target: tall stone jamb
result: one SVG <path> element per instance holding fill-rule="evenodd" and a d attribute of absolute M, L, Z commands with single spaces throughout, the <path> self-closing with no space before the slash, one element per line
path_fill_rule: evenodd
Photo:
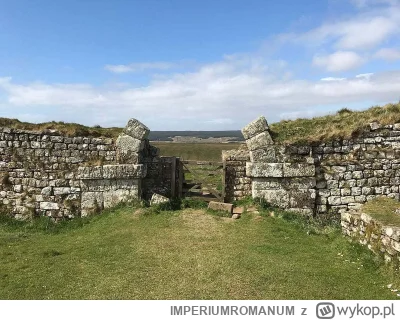
<path fill-rule="evenodd" d="M 117 139 L 116 144 L 117 151 L 116 155 L 118 163 L 125 164 L 127 163 L 132 164 L 136 164 L 141 163 L 141 153 L 145 147 L 146 143 L 150 130 L 144 124 L 139 121 L 135 119 L 130 119 L 127 124 L 123 131 Z"/>
<path fill-rule="evenodd" d="M 242 129 L 242 133 L 246 141 L 246 144 L 249 151 L 250 157 L 251 162 L 260 162 L 269 161 L 274 162 L 276 157 L 275 153 L 274 142 L 269 131 L 269 127 L 267 121 L 263 115 L 258 118 L 250 123 Z"/>
<path fill-rule="evenodd" d="M 275 145 L 270 133 L 268 124 L 265 118 L 261 116 L 257 119 L 246 126 L 242 130 L 243 135 L 246 140 L 246 144 L 249 151 L 250 162 L 246 162 L 246 177 L 251 178 L 252 198 L 263 198 L 272 205 L 306 214 L 312 214 L 314 210 L 316 194 L 315 189 L 315 164 L 307 162 L 305 157 L 298 159 L 287 153 L 285 146 Z"/>

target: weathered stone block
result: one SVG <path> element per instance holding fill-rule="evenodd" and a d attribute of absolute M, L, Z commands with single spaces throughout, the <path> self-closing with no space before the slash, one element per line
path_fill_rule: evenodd
<path fill-rule="evenodd" d="M 103 177 L 106 179 L 118 179 L 137 178 L 141 178 L 146 176 L 147 170 L 145 169 L 147 169 L 146 165 L 141 164 L 135 165 L 137 164 L 121 164 L 117 165 L 104 165 L 103 168 Z"/>
<path fill-rule="evenodd" d="M 84 216 L 91 215 L 89 214 L 99 213 L 103 208 L 104 203 L 103 192 L 82 192 L 81 201 L 81 215 Z"/>
<path fill-rule="evenodd" d="M 142 160 L 143 157 L 142 157 L 140 153 L 134 152 L 128 150 L 124 150 L 117 148 L 116 153 L 116 159 L 117 163 L 124 164 L 139 164 Z"/>
<path fill-rule="evenodd" d="M 273 190 L 275 189 L 265 190 L 256 190 L 252 187 L 252 197 L 255 198 L 264 198 L 266 201 L 272 205 L 277 206 L 281 208 L 289 208 L 290 206 L 290 200 L 289 191 L 283 189 L 279 189 Z"/>
<path fill-rule="evenodd" d="M 311 164 L 301 163 L 283 163 L 283 176 L 286 177 L 308 177 L 315 176 L 315 165 Z"/>
<path fill-rule="evenodd" d="M 253 178 L 252 183 L 252 187 L 254 190 L 258 190 L 277 189 L 281 189 L 282 187 L 282 179 L 274 178 Z"/>
<path fill-rule="evenodd" d="M 342 204 L 341 199 L 341 197 L 339 196 L 331 196 L 329 197 L 328 198 L 328 204 L 333 205 L 340 205 Z"/>
<path fill-rule="evenodd" d="M 168 203 L 170 201 L 169 198 L 166 197 L 162 195 L 155 193 L 153 193 L 153 194 L 150 201 L 150 205 L 155 205 L 164 203 Z"/>
<path fill-rule="evenodd" d="M 274 143 L 269 133 L 267 132 L 263 132 L 245 141 L 248 148 L 248 150 L 253 151 L 259 149 L 267 148 Z"/>
<path fill-rule="evenodd" d="M 210 201 L 208 207 L 208 209 L 215 210 L 225 211 L 229 213 L 230 214 L 232 214 L 233 208 L 233 204 L 228 203 L 224 203 L 212 201 Z"/>
<path fill-rule="evenodd" d="M 264 116 L 260 116 L 260 117 L 253 121 L 247 125 L 242 129 L 242 133 L 244 137 L 246 140 L 251 138 L 259 134 L 268 130 L 269 128 L 266 120 Z"/>
<path fill-rule="evenodd" d="M 247 162 L 246 165 L 246 176 L 251 177 L 283 177 L 283 164 L 281 163 L 265 163 Z"/>
<path fill-rule="evenodd" d="M 45 210 L 58 210 L 59 208 L 59 207 L 58 203 L 52 202 L 40 202 L 40 209 Z"/>
<path fill-rule="evenodd" d="M 231 162 L 232 161 L 248 161 L 250 160 L 249 155 L 249 151 L 247 150 L 223 150 L 222 153 L 222 160 Z"/>
<path fill-rule="evenodd" d="M 47 196 L 51 196 L 52 194 L 52 187 L 44 187 L 41 191 L 41 195 Z"/>
<path fill-rule="evenodd" d="M 125 134 L 130 136 L 136 139 L 141 140 L 147 139 L 150 132 L 149 128 L 142 123 L 136 119 L 130 119 L 127 124 L 123 131 Z"/>
<path fill-rule="evenodd" d="M 109 208 L 113 207 L 122 202 L 130 201 L 131 200 L 137 199 L 139 198 L 138 189 L 134 190 L 130 189 L 117 189 L 119 190 L 114 190 L 104 191 L 103 194 L 104 208 Z"/>
<path fill-rule="evenodd" d="M 103 177 L 103 167 L 101 166 L 88 166 L 86 167 L 79 167 L 78 170 L 77 178 L 80 179 L 102 179 Z"/>
<path fill-rule="evenodd" d="M 294 189 L 311 189 L 315 188 L 316 184 L 316 181 L 314 177 L 296 177 L 292 178 L 288 178 L 280 179 L 282 184 L 282 187 L 287 190 Z"/>
<path fill-rule="evenodd" d="M 297 190 L 293 190 L 289 193 L 290 199 L 289 203 L 291 208 L 304 208 L 313 209 L 314 207 L 316 194 L 314 189 L 295 189 Z"/>
<path fill-rule="evenodd" d="M 139 153 L 144 147 L 144 143 L 143 141 L 133 137 L 126 134 L 120 134 L 116 141 L 116 147 L 121 150 L 125 153 L 129 152 L 134 153 Z"/>
<path fill-rule="evenodd" d="M 263 149 L 254 150 L 249 152 L 250 156 L 250 161 L 253 162 L 277 162 L 276 160 L 276 156 L 275 149 L 272 144 L 270 147 Z"/>
<path fill-rule="evenodd" d="M 54 195 L 63 195 L 70 194 L 71 192 L 71 188 L 69 187 L 54 187 L 53 192 L 54 190 Z"/>

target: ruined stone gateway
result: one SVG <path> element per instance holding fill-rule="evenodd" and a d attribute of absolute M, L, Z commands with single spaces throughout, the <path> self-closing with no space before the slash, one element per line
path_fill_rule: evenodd
<path fill-rule="evenodd" d="M 0 128 L 0 209 L 19 218 L 45 215 L 57 219 L 66 217 L 85 216 L 133 199 L 149 199 L 155 194 L 170 198 L 181 197 L 184 172 L 179 157 L 159 157 L 159 150 L 148 142 L 149 129 L 137 119 L 131 119 L 116 140 L 101 138 L 64 136 L 54 130 L 39 132 L 5 128 Z M 345 212 L 358 208 L 367 201 L 382 195 L 399 200 L 400 178 L 400 124 L 381 126 L 375 122 L 356 137 L 310 144 L 298 144 L 284 145 L 275 143 L 266 119 L 262 116 L 242 129 L 247 147 L 240 150 L 225 151 L 222 155 L 224 172 L 225 202 L 231 202 L 248 196 L 263 198 L 274 206 L 308 215 Z"/>

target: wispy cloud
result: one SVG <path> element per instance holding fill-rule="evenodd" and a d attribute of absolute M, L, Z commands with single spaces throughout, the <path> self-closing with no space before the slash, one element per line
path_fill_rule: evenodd
<path fill-rule="evenodd" d="M 356 78 L 364 78 L 368 80 L 375 74 L 373 73 L 362 73 L 364 74 L 359 74 L 354 77 Z"/>
<path fill-rule="evenodd" d="M 351 70 L 356 68 L 363 64 L 364 60 L 361 56 L 354 52 L 348 51 L 340 51 L 327 55 L 322 56 L 318 55 L 314 56 L 313 61 L 313 65 L 319 67 L 323 68 L 328 71 L 333 72 L 338 72 Z"/>
<path fill-rule="evenodd" d="M 400 3 L 400 1 L 398 0 L 350 0 L 350 2 L 354 5 L 359 8 L 365 8 L 370 6 L 381 5 L 395 5 Z"/>
<path fill-rule="evenodd" d="M 141 63 L 124 64 L 114 65 L 110 64 L 105 66 L 104 68 L 109 71 L 115 73 L 126 73 L 141 72 L 150 70 L 154 71 L 155 70 L 167 70 L 175 67 L 177 65 L 172 63 L 166 62 L 143 62 Z"/>
<path fill-rule="evenodd" d="M 346 78 L 330 77 L 326 77 L 324 78 L 319 79 L 322 81 L 341 81 L 346 79 Z"/>
<path fill-rule="evenodd" d="M 365 9 L 360 11 L 353 16 L 330 21 L 308 31 L 300 33 L 281 34 L 278 38 L 281 43 L 292 43 L 300 45 L 329 48 L 330 47 L 334 50 L 351 50 L 356 51 L 376 48 L 376 47 L 392 37 L 400 34 L 400 3 L 397 1 L 385 1 L 386 5 L 382 7 L 371 7 L 365 6 Z"/>
<path fill-rule="evenodd" d="M 391 61 L 400 60 L 400 51 L 399 49 L 389 48 L 382 48 L 375 53 L 375 58 L 382 59 L 387 61 Z"/>

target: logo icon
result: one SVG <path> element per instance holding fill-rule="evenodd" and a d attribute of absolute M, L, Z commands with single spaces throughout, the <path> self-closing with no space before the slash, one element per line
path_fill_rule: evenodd
<path fill-rule="evenodd" d="M 330 319 L 334 318 L 335 314 L 335 306 L 333 303 L 325 302 L 321 302 L 323 303 L 318 303 L 316 307 L 316 314 L 317 318 L 322 319 Z"/>

